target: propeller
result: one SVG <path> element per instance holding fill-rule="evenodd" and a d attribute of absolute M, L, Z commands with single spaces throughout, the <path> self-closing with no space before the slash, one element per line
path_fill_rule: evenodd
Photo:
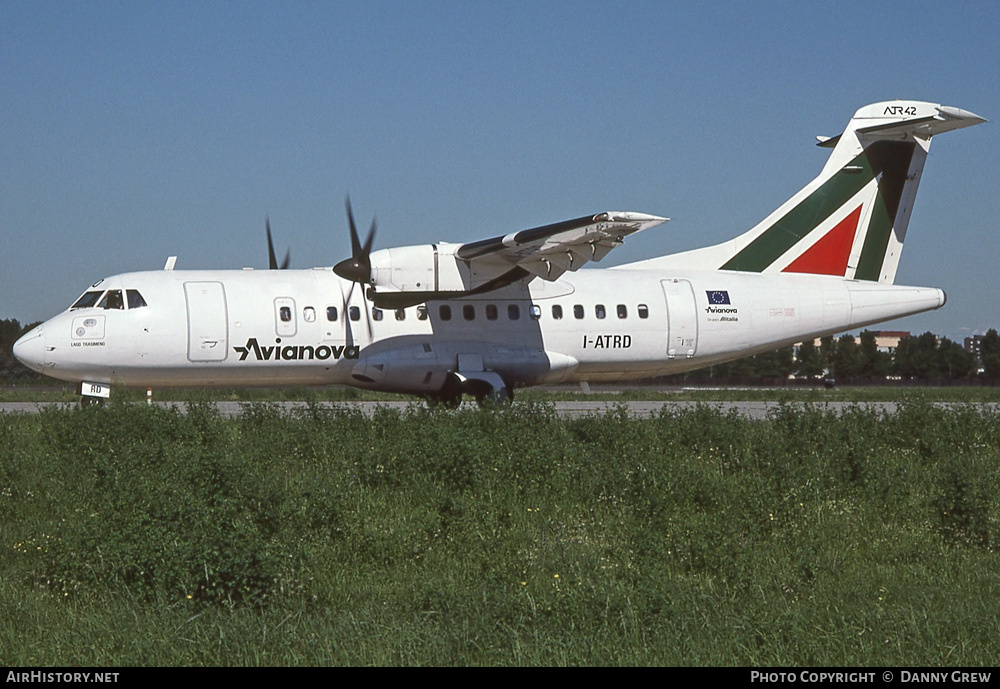
<path fill-rule="evenodd" d="M 273 270 L 279 268 L 283 270 L 288 268 L 290 261 L 290 250 L 286 251 L 286 255 L 280 266 L 278 265 L 274 249 L 270 225 L 269 222 L 269 217 L 266 217 L 265 223 L 268 246 L 269 264 L 269 268 Z"/>
<path fill-rule="evenodd" d="M 376 222 L 374 217 L 364 244 L 361 243 L 357 230 L 349 197 L 347 197 L 346 205 L 352 249 L 352 257 L 337 263 L 332 270 L 339 276 L 354 283 L 371 284 L 371 270 L 370 253 L 376 231 Z"/>
<path fill-rule="evenodd" d="M 350 289 L 343 296 L 343 315 L 348 345 L 354 345 L 354 336 L 350 316 L 350 308 L 354 290 L 357 285 L 371 285 L 371 268 L 370 253 L 377 227 L 374 217 L 365 240 L 362 245 L 357 229 L 349 196 L 345 200 L 352 250 L 352 257 L 336 264 L 333 269 L 336 275 L 351 282 Z M 362 308 L 364 312 L 369 338 L 373 335 L 371 316 L 364 289 L 362 292 Z"/>

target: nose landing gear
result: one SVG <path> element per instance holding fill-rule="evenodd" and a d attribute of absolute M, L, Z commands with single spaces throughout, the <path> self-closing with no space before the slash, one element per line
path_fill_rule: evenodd
<path fill-rule="evenodd" d="M 104 404 L 106 400 L 110 398 L 111 386 L 101 383 L 97 383 L 84 381 L 80 383 L 79 390 L 81 406 L 87 406 L 100 405 Z"/>

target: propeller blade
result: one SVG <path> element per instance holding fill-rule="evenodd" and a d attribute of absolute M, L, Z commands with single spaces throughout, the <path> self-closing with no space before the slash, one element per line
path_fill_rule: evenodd
<path fill-rule="evenodd" d="M 269 265 L 269 269 L 279 269 L 274 249 L 271 230 L 269 222 L 269 217 L 266 217 L 265 223 L 268 247 Z M 289 250 L 280 265 L 280 269 L 287 269 L 290 263 L 290 250 Z"/>
<path fill-rule="evenodd" d="M 352 256 L 356 257 L 361 254 L 361 245 L 357 231 L 350 200 L 348 195 L 345 200 L 346 209 L 349 222 L 349 227 L 352 250 Z"/>
<path fill-rule="evenodd" d="M 375 218 L 373 218 L 363 249 L 363 254 L 366 260 L 368 260 L 375 235 L 377 227 Z"/>
<path fill-rule="evenodd" d="M 265 220 L 266 232 L 268 248 L 269 264 L 269 269 L 277 269 L 277 262 L 274 250 L 272 235 L 269 220 L 269 216 L 267 216 Z"/>
<path fill-rule="evenodd" d="M 364 309 L 369 339 L 370 342 L 374 341 L 372 323 L 372 307 L 368 307 L 367 299 L 363 290 L 362 295 L 362 300 L 364 305 Z"/>
<path fill-rule="evenodd" d="M 350 310 L 354 290 L 358 283 L 352 282 L 350 287 L 347 292 L 343 297 L 343 308 L 342 312 L 345 323 L 346 346 L 353 346 L 356 344 L 351 323 L 352 320 Z M 359 308 L 364 312 L 368 334 L 369 342 L 374 340 L 373 332 L 372 319 L 369 304 L 364 292 L 361 293 L 362 304 Z"/>
<path fill-rule="evenodd" d="M 354 340 L 352 328 L 350 322 L 349 305 L 351 296 L 352 296 L 355 284 L 352 282 L 349 290 L 343 299 L 342 318 L 344 319 L 345 327 L 345 334 L 346 346 L 354 346 Z"/>
<path fill-rule="evenodd" d="M 349 197 L 345 201 L 349 224 L 349 228 L 352 250 L 352 257 L 336 264 L 333 269 L 336 274 L 342 278 L 357 283 L 371 284 L 371 272 L 370 253 L 376 231 L 376 223 L 374 219 L 363 245 L 358 234 Z"/>

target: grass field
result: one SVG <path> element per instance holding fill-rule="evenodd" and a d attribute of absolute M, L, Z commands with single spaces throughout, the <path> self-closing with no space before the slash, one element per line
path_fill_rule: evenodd
<path fill-rule="evenodd" d="M 493 411 L 362 413 L 311 406 L 289 417 L 265 403 L 250 403 L 239 418 L 223 419 L 207 404 L 193 403 L 187 414 L 131 403 L 0 417 L 0 661 L 4 665 L 204 665 L 388 664 L 481 665 L 993 665 L 1000 656 L 1000 523 L 1000 415 L 979 406 L 938 409 L 921 399 L 908 399 L 894 416 L 859 407 L 840 415 L 789 406 L 758 422 L 705 407 L 637 420 L 620 411 L 584 419 L 561 419 L 544 403 L 528 402 Z"/>

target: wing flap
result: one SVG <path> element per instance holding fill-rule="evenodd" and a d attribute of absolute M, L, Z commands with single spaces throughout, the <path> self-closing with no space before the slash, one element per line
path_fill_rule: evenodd
<path fill-rule="evenodd" d="M 642 213 L 618 211 L 611 211 L 535 228 L 462 245 L 455 253 L 456 257 L 471 264 L 488 258 L 499 258 L 546 280 L 555 280 L 567 271 L 574 271 L 590 260 L 599 261 L 613 249 L 622 244 L 625 237 L 636 232 L 661 224 L 669 219 Z"/>

